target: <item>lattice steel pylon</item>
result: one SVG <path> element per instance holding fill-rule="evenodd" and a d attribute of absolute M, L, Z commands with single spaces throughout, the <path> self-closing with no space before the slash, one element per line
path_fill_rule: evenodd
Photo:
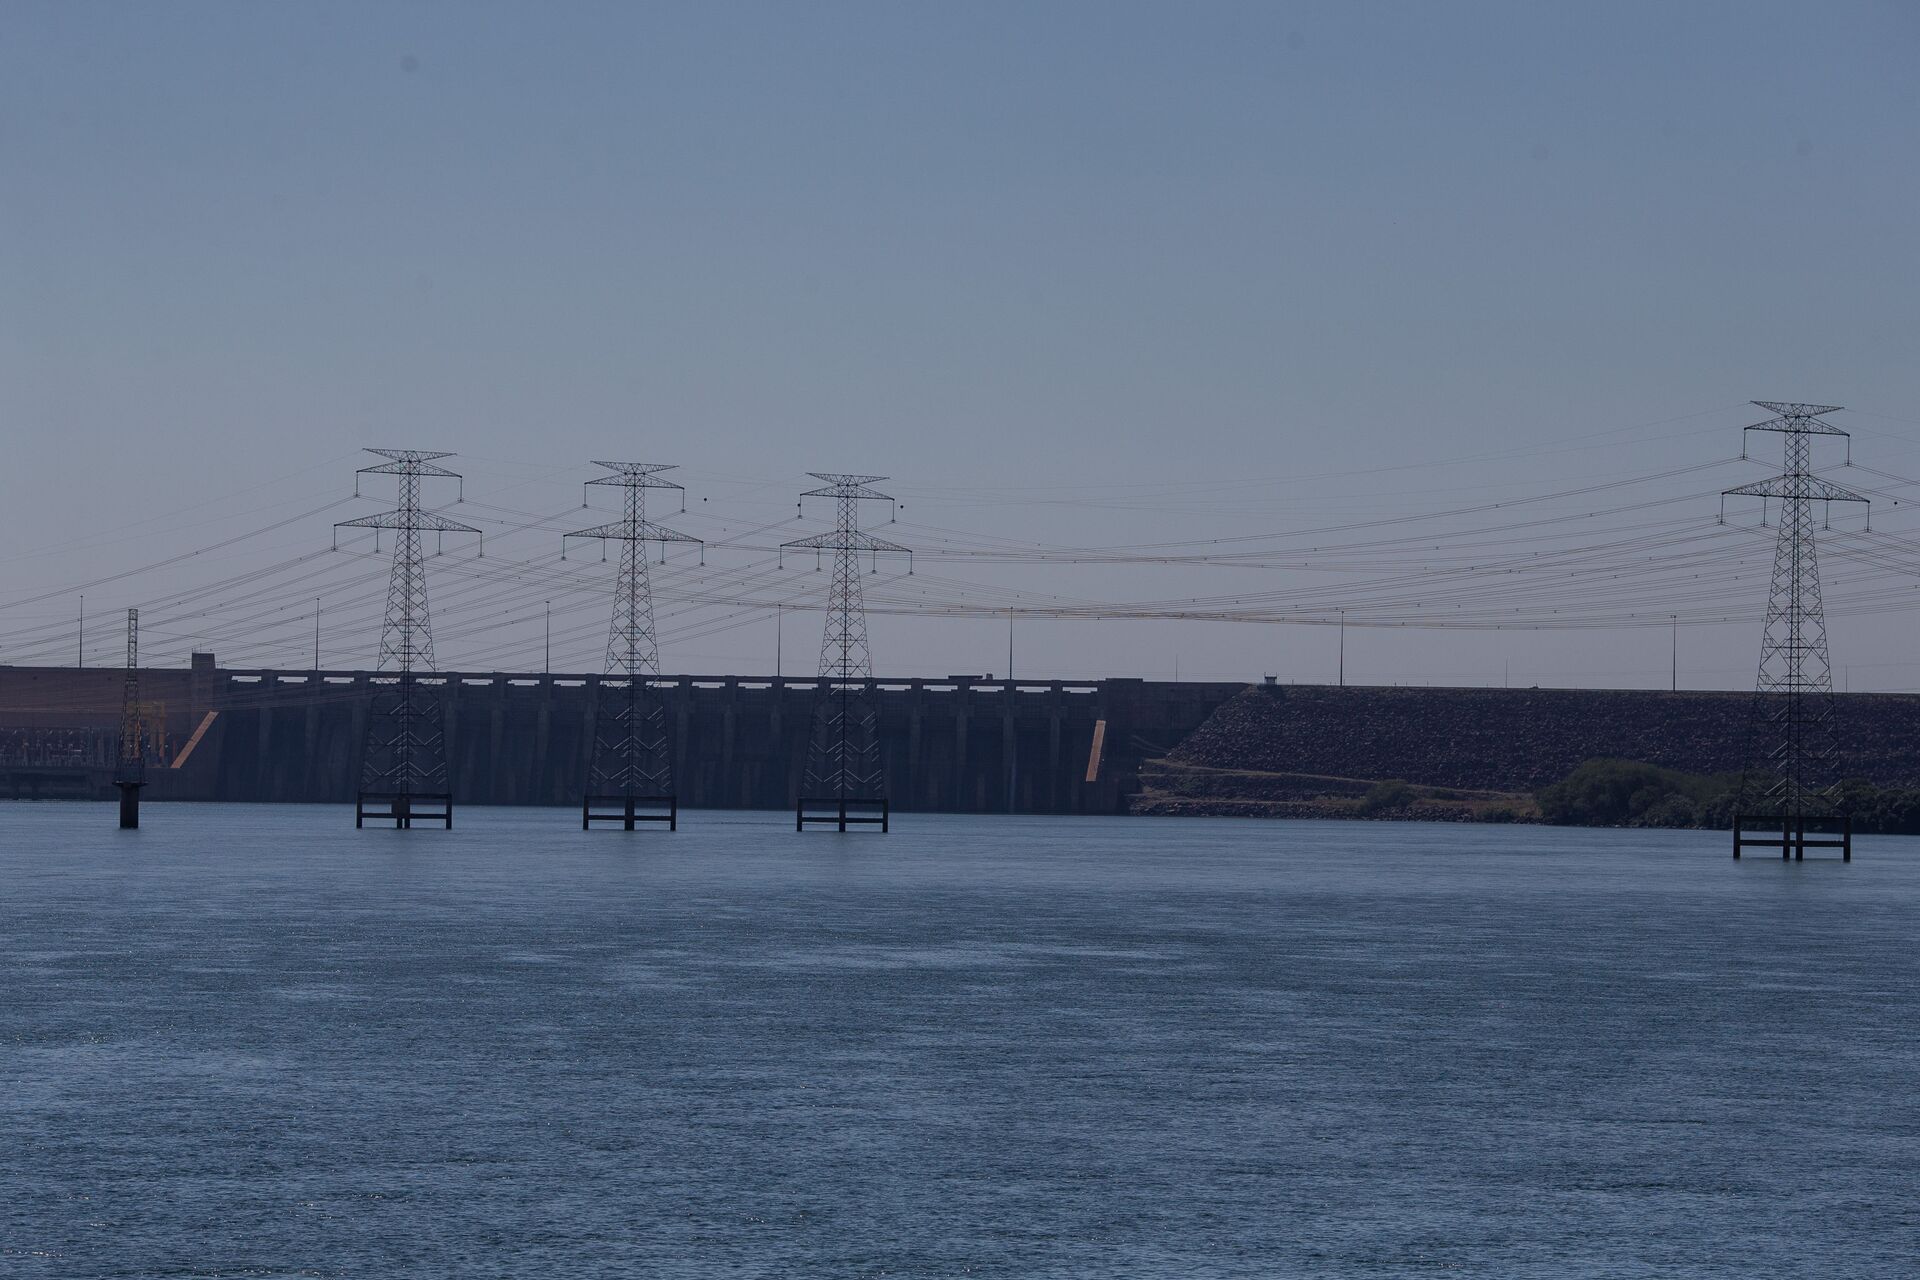
<path fill-rule="evenodd" d="M 138 609 L 127 610 L 127 641 L 122 713 L 114 783 L 120 794 L 119 824 L 122 829 L 138 829 L 140 792 L 146 783 L 143 710 L 141 702 L 138 662 Z"/>
<path fill-rule="evenodd" d="M 460 477 L 434 461 L 452 453 L 378 448 L 366 450 L 389 460 L 356 472 L 356 496 L 359 474 L 395 475 L 399 497 L 395 510 L 335 524 L 340 528 L 374 528 L 393 530 L 395 539 L 378 668 L 369 712 L 360 790 L 356 802 L 356 828 L 368 819 L 392 821 L 396 829 L 410 829 L 416 819 L 452 824 L 452 804 L 441 701 L 437 691 L 421 691 L 416 677 L 435 668 L 421 532 L 481 533 L 477 528 L 420 508 L 422 477 Z"/>
<path fill-rule="evenodd" d="M 870 485 L 887 477 L 830 473 L 808 473 L 826 484 L 803 493 L 801 498 L 830 498 L 836 501 L 836 527 L 831 532 L 786 542 L 782 550 L 833 551 L 833 569 L 807 759 L 796 808 L 796 830 L 803 830 L 809 823 L 832 824 L 844 832 L 851 825 L 873 825 L 888 831 L 890 818 L 859 557 L 868 553 L 875 573 L 880 552 L 907 554 L 911 573 L 911 549 L 860 531 L 857 512 L 861 501 L 895 501 Z"/>
<path fill-rule="evenodd" d="M 1835 800 L 1839 764 L 1830 663 L 1815 544 L 1814 503 L 1822 503 L 1825 525 L 1833 502 L 1867 503 L 1869 499 L 1811 473 L 1812 436 L 1847 437 L 1848 433 L 1820 419 L 1841 407 L 1784 402 L 1753 401 L 1777 416 L 1745 428 L 1783 434 L 1786 466 L 1777 477 L 1723 491 L 1726 496 L 1757 496 L 1780 501 L 1780 515 L 1760 664 L 1749 722 L 1747 751 L 1734 814 L 1734 858 L 1748 845 L 1780 847 L 1782 857 L 1802 858 L 1807 847 L 1839 848 L 1850 861 L 1851 822 Z M 1817 830 L 1838 823 L 1838 833 Z"/>
<path fill-rule="evenodd" d="M 645 495 L 649 488 L 684 492 L 683 486 L 658 476 L 671 465 L 595 461 L 612 473 L 586 481 L 587 485 L 619 486 L 625 489 L 622 519 L 562 535 L 562 557 L 569 537 L 620 542 L 619 570 L 603 678 L 596 688 L 593 753 L 582 808 L 582 829 L 590 829 L 594 822 L 617 822 L 631 832 L 638 822 L 664 822 L 670 830 L 677 830 L 677 801 L 672 768 L 672 745 L 658 691 L 652 685 L 660 670 L 646 543 L 660 542 L 664 563 L 666 543 L 703 544 L 701 540 L 646 520 Z"/>

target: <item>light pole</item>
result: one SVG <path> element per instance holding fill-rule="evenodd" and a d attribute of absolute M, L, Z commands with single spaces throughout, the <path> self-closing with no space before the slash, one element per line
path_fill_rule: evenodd
<path fill-rule="evenodd" d="M 550 674 L 551 658 L 551 600 L 543 602 L 545 606 L 544 625 L 544 641 L 543 674 Z"/>

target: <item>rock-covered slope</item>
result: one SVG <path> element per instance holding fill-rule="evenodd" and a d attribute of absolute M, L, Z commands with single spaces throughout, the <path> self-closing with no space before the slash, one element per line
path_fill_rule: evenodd
<path fill-rule="evenodd" d="M 1735 693 L 1511 689 L 1254 686 L 1224 704 L 1168 756 L 1171 762 L 1214 769 L 1309 774 L 1364 780 L 1397 779 L 1426 786 L 1522 793 L 1559 780 L 1588 758 L 1618 757 L 1700 774 L 1736 771 L 1742 766 L 1751 696 Z M 1920 695 L 1854 694 L 1835 699 L 1844 775 L 1891 786 L 1920 783 Z"/>

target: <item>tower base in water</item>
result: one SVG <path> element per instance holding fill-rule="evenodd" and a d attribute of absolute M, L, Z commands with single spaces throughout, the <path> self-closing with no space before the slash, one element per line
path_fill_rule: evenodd
<path fill-rule="evenodd" d="M 1844 815 L 1838 817 L 1839 832 L 1810 831 L 1808 816 L 1736 814 L 1733 821 L 1733 857 L 1740 860 L 1744 847 L 1779 848 L 1782 860 L 1803 860 L 1806 849 L 1839 848 L 1843 862 L 1851 861 L 1851 819 Z"/>
<path fill-rule="evenodd" d="M 146 784 L 142 781 L 122 780 L 114 783 L 120 793 L 119 814 L 119 828 L 124 829 L 135 829 L 139 828 L 140 790 Z"/>
<path fill-rule="evenodd" d="M 595 823 L 621 824 L 626 831 L 635 831 L 639 823 L 662 823 L 671 831 L 677 831 L 677 796 L 612 795 L 585 795 L 582 807 L 582 830 L 590 830 Z"/>
<path fill-rule="evenodd" d="M 416 821 L 442 823 L 445 829 L 451 830 L 453 823 L 453 807 L 450 793 L 415 793 L 359 792 L 356 803 L 356 829 L 362 828 L 368 819 L 378 822 L 391 821 L 395 829 L 411 829 Z"/>
<path fill-rule="evenodd" d="M 815 799 L 801 798 L 796 805 L 796 831 L 803 831 L 810 825 L 833 826 L 843 833 L 853 826 L 876 826 L 881 833 L 889 832 L 890 807 L 887 798 L 844 798 L 833 797 Z"/>

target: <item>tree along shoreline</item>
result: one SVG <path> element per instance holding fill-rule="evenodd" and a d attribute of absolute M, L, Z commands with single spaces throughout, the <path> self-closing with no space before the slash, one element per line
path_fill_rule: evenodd
<path fill-rule="evenodd" d="M 1739 773 L 1696 775 L 1629 760 L 1599 759 L 1584 762 L 1565 779 L 1540 789 L 1535 796 L 1543 822 L 1559 825 L 1671 828 L 1731 829 L 1740 782 Z M 1920 834 L 1920 787 L 1884 787 L 1857 778 L 1841 782 L 1833 790 L 1833 813 L 1850 816 L 1854 832 L 1870 834 Z"/>

